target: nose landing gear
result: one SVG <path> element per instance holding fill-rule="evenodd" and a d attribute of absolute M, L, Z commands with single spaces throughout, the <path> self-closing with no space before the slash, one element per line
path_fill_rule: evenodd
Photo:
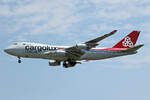
<path fill-rule="evenodd" d="M 18 57 L 18 63 L 21 63 L 21 59 L 22 58 Z"/>

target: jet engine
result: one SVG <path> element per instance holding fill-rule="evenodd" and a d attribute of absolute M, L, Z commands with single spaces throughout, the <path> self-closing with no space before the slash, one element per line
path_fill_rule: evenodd
<path fill-rule="evenodd" d="M 78 47 L 80 49 L 90 49 L 97 46 L 99 44 L 91 43 L 84 43 L 86 44 L 82 43 L 84 44 L 77 44 L 76 47 Z"/>
<path fill-rule="evenodd" d="M 87 45 L 85 44 L 77 44 L 76 47 L 80 49 L 87 49 Z"/>
<path fill-rule="evenodd" d="M 49 62 L 49 66 L 60 66 L 61 62 L 60 64 L 60 61 L 55 61 L 53 62 Z"/>

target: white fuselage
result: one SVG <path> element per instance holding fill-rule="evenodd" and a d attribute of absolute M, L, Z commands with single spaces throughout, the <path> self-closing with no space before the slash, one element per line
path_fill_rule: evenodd
<path fill-rule="evenodd" d="M 58 46 L 42 44 L 36 43 L 20 42 L 21 43 L 16 43 L 10 46 L 7 49 L 3 50 L 9 54 L 19 57 L 30 58 L 39 58 L 48 59 L 52 60 L 63 61 L 67 60 L 65 49 L 66 48 L 70 47 L 68 46 Z M 97 60 L 109 58 L 121 56 L 134 54 L 137 52 L 125 53 L 118 51 L 106 51 L 102 49 L 104 48 L 93 48 L 93 51 L 92 49 L 90 50 L 84 50 L 85 54 L 83 55 L 78 59 L 75 60 Z M 100 50 L 101 49 L 103 50 Z"/>

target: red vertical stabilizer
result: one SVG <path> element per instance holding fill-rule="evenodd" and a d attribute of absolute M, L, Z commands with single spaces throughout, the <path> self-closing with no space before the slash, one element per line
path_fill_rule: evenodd
<path fill-rule="evenodd" d="M 133 47 L 136 43 L 137 40 L 140 33 L 140 31 L 133 31 L 129 34 L 119 42 L 114 46 L 112 47 L 115 48 L 129 48 Z"/>

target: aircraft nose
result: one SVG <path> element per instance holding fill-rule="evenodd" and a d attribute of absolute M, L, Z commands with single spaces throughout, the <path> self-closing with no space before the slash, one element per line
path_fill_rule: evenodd
<path fill-rule="evenodd" d="M 10 48 L 6 48 L 5 50 L 4 48 L 4 52 L 9 53 L 11 52 L 11 49 Z"/>
<path fill-rule="evenodd" d="M 15 49 L 17 49 L 12 46 L 10 46 L 6 48 L 5 47 L 4 52 L 5 52 L 12 55 L 13 54 L 15 53 Z"/>
<path fill-rule="evenodd" d="M 3 49 L 5 50 L 3 51 L 7 53 L 7 49 Z"/>
<path fill-rule="evenodd" d="M 13 46 L 10 46 L 6 48 L 5 47 L 4 52 L 6 52 L 6 53 L 11 55 L 15 55 L 19 52 L 17 51 L 16 53 L 16 50 L 19 50 L 17 48 Z"/>

